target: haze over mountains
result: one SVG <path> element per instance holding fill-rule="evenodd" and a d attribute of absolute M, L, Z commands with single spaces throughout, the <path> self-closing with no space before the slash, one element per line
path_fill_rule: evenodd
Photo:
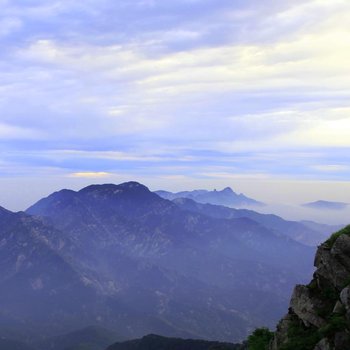
<path fill-rule="evenodd" d="M 329 236 L 329 233 L 337 230 L 342 226 L 320 224 L 309 221 L 303 221 L 299 222 L 295 221 L 285 220 L 276 215 L 270 214 L 262 214 L 251 210 L 230 208 L 223 206 L 206 203 L 207 204 L 198 203 L 190 199 L 184 198 L 178 198 L 173 200 L 173 202 L 183 209 L 196 212 L 213 217 L 226 219 L 241 218 L 248 218 L 279 234 L 285 235 L 297 241 L 306 245 L 315 246 L 320 243 Z"/>
<path fill-rule="evenodd" d="M 317 200 L 319 201 L 311 202 L 303 204 L 303 206 L 315 209 L 327 210 L 339 210 L 346 209 L 349 205 L 348 203 L 342 202 L 336 202 L 321 200 Z"/>
<path fill-rule="evenodd" d="M 30 342 L 39 348 L 46 338 L 90 326 L 104 327 L 124 338 L 138 338 L 150 333 L 176 337 L 197 338 L 235 342 L 244 339 L 251 330 L 258 326 L 273 326 L 285 310 L 293 286 L 311 277 L 314 248 L 306 245 L 315 243 L 318 234 L 321 239 L 330 227 L 309 223 L 288 222 L 278 217 L 259 214 L 255 212 L 197 203 L 190 199 L 166 200 L 149 191 L 147 187 L 135 182 L 119 184 L 91 185 L 79 191 L 65 190 L 56 192 L 33 205 L 25 212 L 14 213 L 0 209 L 0 320 L 7 337 L 17 333 L 17 339 Z"/>
<path fill-rule="evenodd" d="M 174 350 L 178 349 L 185 350 L 242 350 L 246 348 L 242 345 L 238 344 L 234 344 L 222 343 L 213 341 L 193 340 L 186 340 L 174 338 L 165 338 L 160 336 L 154 335 L 149 335 L 139 339 L 133 340 L 125 342 L 121 342 L 111 345 L 107 350 Z"/>
<path fill-rule="evenodd" d="M 200 203 L 208 203 L 238 208 L 243 207 L 257 207 L 262 206 L 265 204 L 254 199 L 248 197 L 241 193 L 239 194 L 235 193 L 229 186 L 220 191 L 215 190 L 211 191 L 206 190 L 202 190 L 184 191 L 175 193 L 161 190 L 154 192 L 163 198 L 171 200 L 178 198 L 188 198 Z"/>
<path fill-rule="evenodd" d="M 251 209 L 266 214 L 274 214 L 282 217 L 290 221 L 314 221 L 333 226 L 336 230 L 345 225 L 350 214 L 350 206 L 348 203 L 328 200 L 317 200 L 304 203 L 297 202 L 288 203 L 288 197 L 282 197 L 277 200 L 263 202 L 246 196 L 242 193 L 238 194 L 229 187 L 227 187 L 222 190 L 215 190 L 211 191 L 202 189 L 196 190 L 176 192 L 171 192 L 162 190 L 154 191 L 160 196 L 166 199 L 172 200 L 180 198 L 188 198 L 202 204 L 209 204 L 220 205 L 237 209 Z M 326 232 L 332 232 L 327 229 Z M 323 240 L 316 241 L 319 243 Z"/>

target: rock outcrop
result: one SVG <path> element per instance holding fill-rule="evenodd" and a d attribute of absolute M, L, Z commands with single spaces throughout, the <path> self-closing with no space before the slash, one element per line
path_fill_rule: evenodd
<path fill-rule="evenodd" d="M 350 350 L 350 225 L 334 234 L 324 243 L 318 247 L 314 264 L 316 268 L 311 282 L 307 285 L 297 285 L 294 290 L 287 315 L 279 323 L 274 338 L 270 346 L 270 350 Z"/>

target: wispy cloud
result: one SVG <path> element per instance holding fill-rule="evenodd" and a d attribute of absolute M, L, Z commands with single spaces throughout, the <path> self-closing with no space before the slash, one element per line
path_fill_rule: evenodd
<path fill-rule="evenodd" d="M 93 178 L 91 179 L 101 178 L 110 177 L 112 174 L 105 172 L 75 172 L 77 173 L 72 173 L 68 175 L 69 177 L 80 178 Z"/>
<path fill-rule="evenodd" d="M 75 2 L 59 0 L 48 3 L 40 0 L 24 3 L 2 0 L 0 19 L 0 44 L 5 48 L 0 54 L 0 137 L 2 174 L 13 172 L 24 174 L 27 169 L 36 169 L 36 175 L 47 169 L 60 169 L 60 177 L 72 174 L 127 174 L 145 180 L 152 172 L 168 178 L 198 179 L 204 174 L 231 181 L 238 177 L 254 176 L 309 178 L 347 180 L 350 170 L 343 165 L 348 161 L 350 120 L 348 101 L 350 97 L 350 22 L 350 3 L 344 0 L 272 1 L 263 2 L 251 0 L 243 2 L 205 0 L 201 1 L 183 0 L 177 2 L 113 0 Z"/>

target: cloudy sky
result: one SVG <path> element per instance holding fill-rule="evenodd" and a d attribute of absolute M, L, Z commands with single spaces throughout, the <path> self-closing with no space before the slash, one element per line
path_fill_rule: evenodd
<path fill-rule="evenodd" d="M 0 186 L 1 192 L 0 205 L 19 210 L 41 196 L 61 187 L 79 188 L 89 183 L 114 182 L 136 179 L 155 189 L 179 190 L 202 187 L 211 188 L 229 185 L 259 199 L 266 200 L 288 194 L 294 201 L 310 199 L 350 200 L 350 19 L 350 2 L 346 0 L 123 0 L 48 1 L 40 0 L 0 0 Z"/>

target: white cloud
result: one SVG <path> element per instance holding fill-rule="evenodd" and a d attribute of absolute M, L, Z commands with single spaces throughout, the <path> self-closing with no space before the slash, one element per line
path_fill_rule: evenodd
<path fill-rule="evenodd" d="M 323 165 L 315 165 L 310 168 L 323 172 L 341 172 L 348 171 L 350 170 L 350 166 L 346 165 L 338 164 L 327 164 Z"/>
<path fill-rule="evenodd" d="M 113 174 L 106 172 L 76 172 L 68 175 L 68 177 L 79 178 L 102 178 L 109 177 Z"/>
<path fill-rule="evenodd" d="M 124 172 L 134 175 L 139 171 L 147 174 L 155 170 L 177 179 L 208 175 L 212 181 L 216 177 L 222 181 L 242 176 L 264 177 L 279 173 L 276 163 L 290 160 L 296 172 L 317 174 L 321 172 L 336 176 L 339 150 L 350 146 L 348 131 L 350 127 L 348 102 L 350 87 L 350 21 L 350 5 L 348 1 L 289 1 L 269 6 L 246 6 L 218 11 L 194 18 L 180 13 L 178 23 L 170 18 L 157 1 L 149 3 L 141 18 L 138 10 L 129 14 L 141 27 L 114 27 L 115 23 L 102 21 L 102 13 L 113 7 L 107 0 L 100 4 L 90 0 L 83 4 L 61 1 L 24 8 L 7 4 L 3 11 L 7 13 L 9 31 L 22 32 L 22 37 L 0 56 L 0 136 L 2 140 L 16 139 L 16 147 L 25 149 L 23 157 L 34 163 L 57 162 L 66 173 L 97 175 L 115 171 L 114 163 L 123 162 L 131 165 Z M 25 140 L 39 142 L 45 139 L 41 150 L 31 150 Z M 152 169 L 140 169 L 141 162 L 160 163 Z M 119 3 L 131 12 L 135 3 L 131 1 Z M 325 160 L 325 148 L 332 148 L 335 152 Z M 90 25 L 90 18 L 98 22 L 101 26 Z M 87 167 L 86 163 L 91 160 L 95 166 Z M 17 167 L 25 167 L 23 159 Z M 311 162 L 312 157 L 317 157 L 317 162 Z M 81 168 L 77 161 L 85 162 Z M 156 17 L 147 17 L 150 12 Z"/>
<path fill-rule="evenodd" d="M 15 17 L 7 17 L 9 18 L 4 18 L 0 19 L 0 37 L 9 35 L 10 34 L 17 31 L 22 27 L 22 23 L 20 19 Z"/>
<path fill-rule="evenodd" d="M 5 139 L 11 140 L 26 139 L 39 139 L 45 137 L 43 133 L 37 130 L 29 128 L 25 128 L 11 125 L 3 123 L 0 122 L 0 138 Z"/>

